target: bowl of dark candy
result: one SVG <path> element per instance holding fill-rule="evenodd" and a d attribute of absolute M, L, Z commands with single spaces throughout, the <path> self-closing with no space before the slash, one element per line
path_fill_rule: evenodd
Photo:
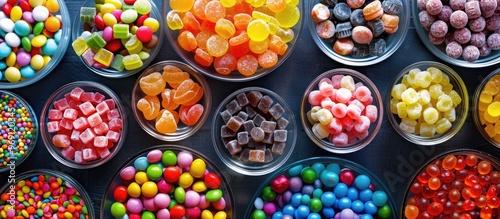
<path fill-rule="evenodd" d="M 75 17 L 72 29 L 72 46 L 73 50 L 79 57 L 82 63 L 93 72 L 104 77 L 115 78 L 121 78 L 133 75 L 139 72 L 148 66 L 155 58 L 160 51 L 163 40 L 163 32 L 161 28 L 161 16 L 159 11 L 155 4 L 152 0 L 137 0 L 131 5 L 117 1 L 100 4 L 96 4 L 94 0 L 87 0 L 83 4 L 79 11 Z"/>
<path fill-rule="evenodd" d="M 414 26 L 420 39 L 427 48 L 436 56 L 447 63 L 458 66 L 472 68 L 480 68 L 494 65 L 500 62 L 500 35 L 497 31 L 500 30 L 500 16 L 495 12 L 497 9 L 497 2 L 489 0 L 483 1 L 473 1 L 469 2 L 456 0 L 448 1 L 434 0 L 428 1 L 420 0 L 412 1 L 412 11 Z"/>
<path fill-rule="evenodd" d="M 272 72 L 285 62 L 292 53 L 300 33 L 304 14 L 304 0 L 293 0 L 291 1 L 277 1 L 268 5 L 266 1 L 251 3 L 247 1 L 205 1 L 199 2 L 189 1 L 189 5 L 184 1 L 170 1 L 163 4 L 163 15 L 166 23 L 165 28 L 167 39 L 179 56 L 187 63 L 208 77 L 224 81 L 239 82 L 254 80 Z"/>
<path fill-rule="evenodd" d="M 292 111 L 284 99 L 272 91 L 261 87 L 246 87 L 233 92 L 226 97 L 219 105 L 215 112 L 212 124 L 212 139 L 215 150 L 217 154 L 226 166 L 240 174 L 254 176 L 264 175 L 274 171 L 286 162 L 293 152 L 295 146 L 297 135 L 297 126 Z"/>
<path fill-rule="evenodd" d="M 3 2 L 1 6 L 15 8 L 7 18 L 2 19 L 5 29 L 2 28 L 2 36 L 0 42 L 0 68 L 1 74 L 0 85 L 0 89 L 10 89 L 28 86 L 40 80 L 50 73 L 59 63 L 64 56 L 70 40 L 71 29 L 70 22 L 70 16 L 64 0 L 52 0 L 50 1 L 42 1 L 34 5 L 26 5 L 30 8 L 23 13 L 25 8 L 21 9 L 21 2 L 13 1 L 14 4 Z M 12 16 L 20 16 L 14 23 Z M 47 23 L 50 25 L 43 25 Z"/>
<path fill-rule="evenodd" d="M 332 157 L 312 157 L 289 164 L 272 173 L 258 190 L 249 202 L 244 218 L 353 218 L 377 218 L 382 219 L 397 218 L 398 210 L 392 196 L 387 188 L 380 179 L 366 168 L 354 162 L 340 158 Z"/>
<path fill-rule="evenodd" d="M 321 51 L 334 60 L 340 63 L 351 66 L 363 66 L 372 65 L 383 61 L 392 55 L 403 44 L 409 26 L 410 16 L 410 4 L 409 0 L 385 0 L 381 1 L 349 0 L 337 4 L 336 1 L 326 0 L 312 0 L 307 3 L 306 11 L 308 19 L 307 23 L 311 35 L 314 41 Z"/>
<path fill-rule="evenodd" d="M 440 154 L 426 162 L 422 167 L 418 168 L 406 189 L 401 210 L 401 214 L 399 218 L 409 219 L 422 218 L 497 218 L 499 201 L 498 191 L 498 183 L 500 183 L 500 164 L 497 158 L 489 154 L 480 151 L 469 149 L 457 149 Z"/>
<path fill-rule="evenodd" d="M 36 169 L 18 174 L 14 174 L 14 178 L 9 178 L 0 191 L 3 198 L 0 201 L 0 209 L 5 218 L 40 218 L 44 217 L 67 218 L 96 218 L 92 201 L 89 195 L 81 184 L 70 176 L 65 173 L 59 171 L 46 169 Z"/>
<path fill-rule="evenodd" d="M 101 218 L 158 218 L 221 218 L 234 219 L 234 208 L 233 195 L 229 183 L 220 170 L 208 157 L 189 147 L 177 145 L 157 145 L 146 149 L 138 153 L 124 162 L 113 176 L 106 189 L 101 205 Z"/>

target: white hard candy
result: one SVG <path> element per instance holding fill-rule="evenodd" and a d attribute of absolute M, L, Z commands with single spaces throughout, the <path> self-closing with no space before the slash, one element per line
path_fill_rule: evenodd
<path fill-rule="evenodd" d="M 14 27 L 14 23 L 11 19 L 7 18 L 5 18 L 0 20 L 0 28 L 4 31 L 8 33 L 11 32 L 13 32 Z"/>
<path fill-rule="evenodd" d="M 5 41 L 9 46 L 14 47 L 18 47 L 21 43 L 21 41 L 18 35 L 14 33 L 10 32 L 5 35 Z"/>
<path fill-rule="evenodd" d="M 37 6 L 33 9 L 32 13 L 33 17 L 36 21 L 44 21 L 48 18 L 49 14 L 49 10 L 46 7 L 42 6 Z"/>

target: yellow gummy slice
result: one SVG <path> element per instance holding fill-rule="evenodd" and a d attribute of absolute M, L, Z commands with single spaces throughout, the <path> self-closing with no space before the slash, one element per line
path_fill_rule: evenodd
<path fill-rule="evenodd" d="M 454 90 L 451 91 L 447 94 L 449 95 L 453 102 L 453 104 L 455 107 L 459 105 L 462 101 L 462 99 L 460 95 Z"/>
<path fill-rule="evenodd" d="M 435 67 L 430 67 L 426 70 L 431 74 L 431 79 L 433 83 L 440 83 L 443 77 L 443 74 L 441 70 Z"/>
<path fill-rule="evenodd" d="M 401 99 L 401 94 L 408 88 L 403 84 L 398 84 L 394 85 L 391 91 L 391 95 L 392 97 L 397 99 Z"/>
<path fill-rule="evenodd" d="M 486 91 L 492 95 L 497 95 L 495 94 L 499 93 L 500 89 L 495 83 L 494 81 L 490 80 L 486 83 L 486 84 L 484 88 L 482 89 L 485 91 Z"/>
<path fill-rule="evenodd" d="M 418 102 L 419 96 L 418 98 L 418 94 L 415 89 L 411 88 L 409 88 L 402 92 L 401 97 L 402 101 L 407 104 L 412 104 Z"/>
<path fill-rule="evenodd" d="M 493 117 L 495 117 L 500 116 L 500 102 L 494 102 L 490 104 L 487 108 L 487 113 Z"/>
<path fill-rule="evenodd" d="M 416 119 L 420 118 L 420 117 L 422 113 L 422 106 L 417 102 L 412 104 L 407 105 L 407 114 L 408 118 L 416 120 Z"/>
<path fill-rule="evenodd" d="M 287 5 L 285 9 L 277 13 L 276 13 L 275 17 L 279 22 L 281 27 L 286 28 L 290 28 L 296 25 L 299 20 L 300 16 L 301 16 L 300 11 L 297 7 L 290 4 L 288 5 Z"/>
<path fill-rule="evenodd" d="M 456 112 L 455 108 L 453 108 L 449 111 L 445 112 L 443 112 L 442 116 L 448 120 L 448 121 L 453 122 L 456 120 Z"/>
<path fill-rule="evenodd" d="M 168 12 L 166 18 L 166 22 L 168 26 L 171 30 L 179 30 L 183 28 L 184 26 L 182 20 L 180 16 L 180 12 L 175 10 L 173 10 Z"/>
<path fill-rule="evenodd" d="M 426 109 L 425 109 L 423 113 L 423 116 L 425 123 L 433 125 L 431 124 L 433 124 L 437 122 L 439 118 L 439 113 L 437 109 L 431 107 Z"/>
<path fill-rule="evenodd" d="M 88 48 L 87 44 L 85 40 L 82 36 L 79 36 L 72 44 L 72 46 L 75 52 L 78 56 L 81 56 Z"/>
<path fill-rule="evenodd" d="M 426 104 L 430 103 L 431 97 L 429 91 L 426 89 L 421 89 L 423 90 L 419 90 L 418 93 L 419 98 L 418 102 L 422 105 L 426 105 Z"/>
<path fill-rule="evenodd" d="M 247 29 L 247 33 L 250 39 L 254 41 L 259 42 L 264 40 L 267 39 L 270 33 L 269 25 L 264 21 L 262 20 L 252 20 L 248 25 Z"/>
<path fill-rule="evenodd" d="M 442 85 L 440 84 L 433 84 L 429 86 L 429 91 L 431 98 L 436 99 L 438 99 L 443 93 L 442 89 Z"/>
<path fill-rule="evenodd" d="M 194 3 L 195 0 L 170 0 L 170 6 L 173 10 L 177 10 L 181 12 L 186 12 L 190 10 L 193 7 Z"/>
<path fill-rule="evenodd" d="M 398 100 L 395 98 L 391 98 L 390 105 L 390 107 L 391 113 L 396 114 L 398 114 L 397 109 L 397 105 L 399 101 L 400 100 Z"/>
<path fill-rule="evenodd" d="M 415 128 L 417 124 L 417 121 L 415 120 L 410 119 L 406 118 L 403 118 L 400 123 L 399 126 L 402 131 L 409 133 L 413 133 L 415 132 Z"/>
<path fill-rule="evenodd" d="M 434 136 L 436 129 L 436 127 L 434 125 L 425 123 L 421 123 L 419 127 L 419 134 L 424 137 L 430 137 Z"/>
<path fill-rule="evenodd" d="M 397 115 L 398 113 L 399 118 L 407 118 L 407 107 L 405 103 L 404 102 L 400 102 L 396 104 L 397 111 Z"/>
<path fill-rule="evenodd" d="M 436 103 L 436 107 L 438 111 L 445 112 L 451 110 L 451 109 L 453 106 L 453 102 L 450 96 L 443 94 L 438 98 L 438 102 Z"/>
<path fill-rule="evenodd" d="M 489 123 L 494 123 L 498 121 L 499 120 L 499 116 L 491 116 L 486 110 L 483 114 L 485 121 Z"/>
<path fill-rule="evenodd" d="M 482 91 L 479 97 L 479 101 L 485 103 L 491 103 L 493 98 L 491 94 L 489 92 L 483 91 Z"/>
<path fill-rule="evenodd" d="M 430 85 L 432 81 L 432 77 L 430 73 L 427 71 L 420 71 L 422 72 L 418 72 L 415 76 L 415 84 L 420 87 L 422 88 L 426 88 Z"/>
<path fill-rule="evenodd" d="M 451 122 L 446 119 L 447 118 L 443 118 L 439 120 L 438 120 L 435 125 L 436 125 L 436 133 L 441 134 L 442 134 L 448 131 L 452 126 Z"/>
<path fill-rule="evenodd" d="M 487 125 L 484 129 L 487 134 L 490 138 L 493 138 L 496 134 L 495 129 L 493 124 L 488 124 L 490 125 Z"/>

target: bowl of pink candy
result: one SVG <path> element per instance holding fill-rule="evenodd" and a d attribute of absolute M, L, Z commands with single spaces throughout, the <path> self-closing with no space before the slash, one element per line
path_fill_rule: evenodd
<path fill-rule="evenodd" d="M 63 0 L 51 0 L 47 1 L 36 1 L 31 2 L 25 1 L 2 1 L 0 5 L 5 11 L 10 10 L 10 16 L 3 16 L 0 20 L 2 24 L 2 36 L 0 42 L 0 89 L 9 89 L 23 87 L 30 85 L 40 80 L 50 73 L 58 64 L 64 56 L 69 43 L 71 27 L 70 24 L 70 16 L 67 8 Z"/>
<path fill-rule="evenodd" d="M 163 39 L 163 33 L 160 28 L 161 15 L 154 2 L 150 0 L 107 1 L 102 4 L 96 4 L 94 0 L 89 0 L 84 3 L 75 19 L 73 24 L 72 43 L 73 50 L 80 58 L 83 64 L 93 72 L 102 76 L 113 78 L 121 78 L 129 76 L 139 72 L 150 64 L 160 51 Z"/>
<path fill-rule="evenodd" d="M 500 35 L 498 32 L 500 29 L 500 17 L 497 12 L 498 8 L 497 1 L 492 0 L 478 1 L 467 1 L 455 0 L 449 1 L 433 0 L 429 1 L 421 0 L 412 1 L 412 11 L 414 26 L 420 39 L 427 48 L 435 55 L 442 60 L 450 64 L 463 67 L 474 68 L 480 68 L 494 65 L 500 62 Z"/>
<path fill-rule="evenodd" d="M 258 190 L 249 202 L 244 218 L 262 219 L 269 218 L 280 218 L 284 219 L 301 218 L 334 218 L 343 219 L 364 218 L 392 219 L 397 218 L 397 210 L 396 205 L 388 189 L 377 176 L 364 167 L 351 161 L 334 157 L 312 157 L 288 164 L 271 174 Z"/>
<path fill-rule="evenodd" d="M 308 86 L 303 96 L 301 103 L 301 120 L 303 128 L 310 139 L 318 146 L 330 152 L 337 153 L 350 153 L 361 149 L 367 145 L 374 139 L 381 127 L 383 114 L 383 104 L 382 99 L 378 90 L 374 83 L 367 77 L 361 73 L 350 69 L 339 68 L 330 70 L 319 75 Z"/>
<path fill-rule="evenodd" d="M 91 168 L 99 166 L 112 159 L 121 148 L 125 140 L 125 134 L 127 130 L 127 117 L 125 109 L 118 96 L 110 89 L 104 85 L 96 82 L 86 81 L 77 81 L 65 85 L 54 92 L 48 99 L 43 108 L 40 119 L 41 135 L 44 143 L 51 155 L 58 161 L 67 166 L 74 168 Z"/>
<path fill-rule="evenodd" d="M 168 40 L 179 56 L 187 63 L 208 77 L 224 81 L 239 82 L 257 79 L 277 69 L 291 54 L 296 44 L 301 29 L 303 18 L 303 0 L 280 1 L 193 1 L 173 0 L 163 4 L 163 13 L 166 23 L 165 27 Z"/>
<path fill-rule="evenodd" d="M 177 145 L 157 145 L 142 151 L 127 160 L 114 175 L 109 183 L 101 204 L 101 218 L 187 218 L 221 218 L 234 219 L 233 203 L 233 195 L 228 181 L 219 169 L 208 157 L 189 147 Z"/>

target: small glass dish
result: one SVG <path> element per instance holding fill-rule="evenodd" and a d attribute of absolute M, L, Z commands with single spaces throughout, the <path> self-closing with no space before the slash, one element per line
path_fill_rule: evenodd
<path fill-rule="evenodd" d="M 141 151 L 124 162 L 113 176 L 107 186 L 101 205 L 101 218 L 115 218 L 116 209 L 125 209 L 125 206 L 131 206 L 138 201 L 144 207 L 132 209 L 127 209 L 127 214 L 136 211 L 140 214 L 147 212 L 154 214 L 159 218 L 158 214 L 165 215 L 164 210 L 159 210 L 155 207 L 151 208 L 151 202 L 148 206 L 148 201 L 158 200 L 162 200 L 161 205 L 167 205 L 172 201 L 177 200 L 178 194 L 184 193 L 193 200 L 208 197 L 215 192 L 219 193 L 221 198 L 216 201 L 212 201 L 212 206 L 209 200 L 204 201 L 205 204 L 200 203 L 197 207 L 190 206 L 187 197 L 185 203 L 179 202 L 185 212 L 191 212 L 208 210 L 214 214 L 218 212 L 223 211 L 227 215 L 222 218 L 235 219 L 233 194 L 229 182 L 219 168 L 207 157 L 201 153 L 189 147 L 178 145 L 156 145 Z M 184 188 L 179 185 L 179 178 L 174 180 L 176 174 L 163 175 L 163 174 L 176 172 L 176 168 L 181 176 L 185 184 L 187 178 L 195 179 L 195 183 Z M 144 185 L 158 185 L 155 194 L 151 193 L 151 197 L 145 197 Z M 140 196 L 133 198 L 127 194 L 127 186 L 133 193 L 137 187 Z M 201 170 L 202 162 L 205 166 L 200 178 L 188 170 Z M 194 187 L 196 183 L 199 190 L 201 184 L 205 185 L 205 191 L 194 192 Z M 134 179 L 135 174 L 135 179 L 142 180 L 146 180 L 142 185 L 142 195 L 140 191 L 141 189 Z M 169 208 L 171 215 L 176 211 Z M 127 178 L 131 176 L 131 180 L 123 180 Z M 207 183 L 203 183 L 206 179 L 210 179 Z M 165 183 L 167 179 L 173 181 Z M 150 188 L 155 186 L 145 186 Z M 193 197 L 193 192 L 197 194 Z M 125 210 L 121 213 L 125 214 Z"/>
<path fill-rule="evenodd" d="M 312 18 L 311 14 L 313 7 L 321 1 L 319 0 L 312 0 L 307 3 L 306 15 L 308 19 L 307 24 L 311 35 L 314 41 L 321 51 L 333 60 L 346 65 L 353 66 L 367 66 L 379 63 L 385 60 L 398 50 L 404 41 L 409 28 L 410 16 L 410 0 L 401 0 L 402 6 L 397 16 L 399 17 L 399 22 L 397 30 L 395 33 L 386 35 L 384 32 L 380 38 L 383 38 L 386 42 L 386 47 L 384 52 L 380 56 L 375 56 L 368 54 L 367 56 L 357 57 L 350 55 L 342 55 L 337 53 L 333 48 L 334 42 L 321 38 L 318 34 L 316 28 L 318 23 Z M 331 11 L 333 12 L 333 7 Z"/>
<path fill-rule="evenodd" d="M 82 56 L 79 56 L 79 58 L 84 66 L 85 66 L 93 72 L 99 75 L 110 78 L 122 78 L 130 76 L 135 74 L 141 71 L 147 67 L 155 58 L 158 54 L 161 49 L 162 44 L 164 39 L 164 34 L 162 30 L 162 20 L 161 15 L 155 3 L 151 0 L 147 0 L 151 5 L 151 9 L 149 13 L 149 17 L 154 19 L 158 22 L 159 26 L 158 30 L 152 34 L 157 37 L 158 43 L 151 49 L 142 49 L 142 51 L 146 51 L 150 54 L 148 58 L 142 61 L 142 66 L 138 68 L 130 70 L 124 69 L 121 71 L 111 67 L 105 68 L 90 66 L 86 63 Z M 72 39 L 73 43 L 86 29 L 92 33 L 98 31 L 95 26 L 94 22 L 83 22 L 80 18 L 80 12 L 78 12 L 74 19 L 72 30 Z M 96 1 L 92 0 L 88 0 L 83 3 L 82 7 L 94 7 Z M 125 50 L 123 43 L 120 48 Z"/>
<path fill-rule="evenodd" d="M 375 137 L 380 129 L 383 118 L 383 102 L 378 89 L 374 83 L 369 78 L 357 71 L 351 69 L 337 68 L 325 72 L 316 77 L 308 86 L 305 91 L 301 101 L 300 111 L 301 121 L 303 127 L 308 137 L 319 147 L 330 152 L 343 154 L 357 151 L 368 145 Z M 353 138 L 349 137 L 350 140 L 344 146 L 340 143 L 334 144 L 328 138 L 334 135 L 331 134 L 324 138 L 317 136 L 313 130 L 314 125 L 309 121 L 310 117 L 309 113 L 313 108 L 309 100 L 309 96 L 311 92 L 317 92 L 320 84 L 326 80 L 330 83 L 332 78 L 342 77 L 343 76 L 348 76 L 352 77 L 354 83 L 361 83 L 368 89 L 371 94 L 371 98 L 368 98 L 368 102 L 362 104 L 366 106 L 371 105 L 376 107 L 377 111 L 373 115 L 375 120 L 371 121 L 366 133 L 359 135 L 361 137 L 356 137 L 352 131 L 351 133 L 352 127 L 346 126 L 339 130 L 340 134 L 344 133 L 348 136 L 353 136 Z M 341 120 L 351 118 L 344 113 L 343 115 L 335 116 L 335 119 Z M 335 85 L 333 89 L 338 89 L 340 85 Z M 315 105 L 315 109 L 320 105 Z M 314 122 L 319 126 L 320 123 Z M 342 104 L 345 106 L 351 104 Z M 352 123 L 355 120 L 350 119 Z M 365 116 L 368 114 L 362 114 Z"/>
<path fill-rule="evenodd" d="M 2 158 L 0 158 L 0 172 L 5 172 L 10 170 L 14 167 L 18 166 L 23 162 L 28 159 L 28 157 L 34 149 L 39 134 L 37 117 L 35 112 L 28 102 L 18 95 L 9 91 L 0 90 L 0 102 L 2 125 L 2 130 L 0 131 L 3 141 L 2 143 L 8 147 L 2 151 Z"/>
<path fill-rule="evenodd" d="M 289 42 L 286 43 L 288 47 L 283 55 L 278 55 L 278 60 L 276 64 L 269 68 L 258 67 L 256 72 L 250 75 L 246 76 L 235 70 L 227 74 L 221 74 L 216 71 L 213 66 L 213 63 L 207 67 L 200 64 L 195 60 L 195 51 L 190 52 L 183 49 L 177 40 L 180 33 L 179 30 L 173 30 L 166 24 L 168 12 L 172 11 L 171 5 L 167 3 L 163 4 L 163 17 L 165 22 L 164 26 L 167 38 L 170 44 L 181 58 L 188 64 L 206 76 L 212 78 L 223 81 L 232 82 L 242 82 L 254 80 L 264 76 L 272 72 L 285 62 L 292 53 L 296 45 L 302 29 L 302 25 L 304 18 L 304 0 L 294 0 L 289 6 L 300 13 L 300 16 L 296 23 L 290 28 L 280 28 L 279 34 L 280 33 L 287 37 L 292 37 Z M 242 10 L 253 9 L 251 5 L 244 1 L 233 7 L 234 8 L 238 7 Z M 265 13 L 270 10 L 264 6 L 258 8 Z M 216 25 L 211 22 L 207 22 L 207 26 Z M 226 11 L 228 16 L 230 16 L 228 12 L 233 10 L 228 8 Z M 203 28 L 204 23 L 200 18 L 201 27 Z M 238 48 L 234 50 L 242 51 L 244 50 Z M 292 4 L 296 4 L 295 8 Z"/>
<path fill-rule="evenodd" d="M 468 113 L 469 105 L 469 98 L 467 89 L 461 77 L 451 68 L 441 63 L 430 61 L 423 61 L 421 62 L 417 62 L 408 66 L 401 71 L 395 78 L 387 92 L 385 103 L 386 112 L 389 120 L 394 129 L 405 139 L 415 144 L 428 146 L 431 145 L 436 145 L 445 142 L 457 134 L 465 122 Z M 451 123 L 451 127 L 443 133 L 436 133 L 431 136 L 423 136 L 419 134 L 406 132 L 399 126 L 403 123 L 398 114 L 393 113 L 393 108 L 391 107 L 392 93 L 392 88 L 397 84 L 401 84 L 404 77 L 408 74 L 410 70 L 418 68 L 422 71 L 426 71 L 430 67 L 439 69 L 445 75 L 449 77 L 449 84 L 453 85 L 452 88 L 461 97 L 461 103 L 454 108 L 455 113 L 447 118 L 455 118 L 447 120 Z M 432 84 L 428 89 L 430 94 Z M 437 104 L 432 106 L 437 109 Z M 422 116 L 425 109 L 422 109 Z M 419 132 L 420 130 L 414 129 Z M 438 122 L 434 123 L 438 125 Z"/>
<path fill-rule="evenodd" d="M 3 197 L 9 197 L 8 200 L 2 200 L 0 206 L 3 210 L 3 214 L 6 214 L 9 219 L 19 215 L 29 215 L 29 217 L 39 217 L 37 212 L 41 211 L 43 213 L 51 215 L 58 213 L 51 210 L 44 210 L 45 205 L 33 206 L 31 200 L 53 200 L 48 202 L 63 211 L 60 217 L 85 218 L 95 218 L 93 203 L 89 195 L 81 184 L 70 176 L 65 173 L 59 171 L 46 169 L 35 169 L 23 173 L 11 175 L 0 191 Z M 17 197 L 24 197 L 20 193 L 29 197 L 29 201 L 19 202 Z M 45 193 L 42 192 L 42 188 L 51 188 L 53 189 Z M 66 196 L 67 204 L 63 204 L 63 202 L 59 200 Z M 27 209 L 34 209 L 33 213 L 28 212 Z M 23 204 L 24 208 L 16 207 Z M 33 188 L 35 184 L 39 188 Z M 24 192 L 26 190 L 29 192 Z"/>
<path fill-rule="evenodd" d="M 167 141 L 177 141 L 185 139 L 196 133 L 203 125 L 209 116 L 212 103 L 211 91 L 208 83 L 201 73 L 190 66 L 182 62 L 171 60 L 167 60 L 156 63 L 147 68 L 138 78 L 132 91 L 132 110 L 136 119 L 143 130 L 152 136 L 160 140 Z M 190 79 L 199 84 L 203 90 L 203 95 L 197 103 L 203 105 L 203 112 L 202 114 L 194 125 L 187 125 L 180 120 L 177 124 L 177 130 L 172 133 L 162 133 L 157 130 L 155 124 L 155 120 L 147 120 L 142 112 L 138 109 L 137 104 L 140 99 L 145 97 L 146 95 L 142 90 L 140 86 L 140 79 L 153 73 L 163 73 L 163 68 L 166 66 L 173 66 L 189 74 Z M 162 102 L 163 98 L 161 94 L 157 94 L 159 101 Z M 173 88 L 166 82 L 166 88 L 170 90 Z M 177 112 L 181 109 L 180 105 L 173 110 Z M 165 108 L 161 105 L 160 105 L 160 110 Z"/>
<path fill-rule="evenodd" d="M 478 215 L 483 213 L 482 208 L 475 205 L 478 201 L 486 200 L 486 194 L 490 192 L 491 187 L 496 187 L 498 182 L 500 182 L 500 162 L 497 157 L 491 155 L 484 152 L 472 149 L 457 149 L 442 153 L 430 159 L 417 169 L 409 182 L 404 194 L 399 218 L 405 219 L 419 217 L 427 218 L 436 215 L 453 217 L 458 216 L 470 217 L 472 215 Z M 469 208 L 470 210 L 465 211 L 461 208 Z M 444 199 L 444 203 L 436 200 L 442 200 L 442 196 Z M 478 186 L 484 189 L 478 191 Z M 457 210 L 459 203 L 462 207 Z M 474 204 L 471 209 L 470 203 Z M 470 180 L 474 183 L 469 184 Z M 424 208 L 428 210 L 419 210 Z M 478 180 L 481 184 L 477 183 Z"/>
<path fill-rule="evenodd" d="M 23 87 L 30 85 L 40 80 L 53 71 L 65 55 L 70 39 L 71 30 L 70 17 L 67 7 L 64 0 L 56 0 L 59 6 L 59 10 L 56 12 L 51 14 L 59 17 L 61 25 L 58 34 L 60 38 L 57 48 L 53 55 L 50 58 L 50 60 L 44 67 L 37 71 L 35 69 L 35 74 L 29 78 L 25 78 L 21 73 L 21 79 L 17 82 L 10 82 L 6 80 L 5 75 L 5 69 L 2 69 L 2 81 L 0 81 L 0 89 L 11 89 Z M 30 27 L 30 34 L 32 33 L 31 26 Z M 46 39 L 51 39 L 54 37 L 50 38 L 49 37 Z M 6 39 L 3 36 L 2 39 Z M 21 45 L 19 48 L 23 48 Z M 2 61 L 6 61 L 3 58 Z M 32 24 L 33 26 L 36 24 Z"/>
<path fill-rule="evenodd" d="M 500 84 L 498 79 L 500 76 L 500 69 L 496 69 L 483 79 L 476 89 L 472 100 L 473 104 L 471 111 L 475 125 L 478 130 L 481 134 L 488 142 L 497 147 L 500 147 L 500 137 L 495 132 L 495 127 L 499 116 L 487 116 L 488 118 L 485 117 L 489 106 L 491 105 L 490 110 L 494 113 L 495 109 L 495 105 L 497 105 L 499 96 L 497 88 L 498 90 L 500 88 Z M 490 91 L 486 91 L 485 89 L 490 89 Z"/>
<path fill-rule="evenodd" d="M 447 55 L 446 51 L 446 47 L 445 43 L 438 45 L 433 44 L 429 37 L 429 30 L 424 29 L 419 19 L 419 14 L 421 11 L 418 7 L 418 0 L 411 0 L 411 13 L 413 18 L 414 27 L 416 30 L 417 34 L 422 42 L 429 51 L 443 61 L 448 63 L 452 65 L 469 68 L 480 68 L 485 67 L 492 66 L 500 62 L 500 50 L 491 50 L 490 54 L 486 56 L 479 56 L 479 59 L 473 62 L 465 61 L 461 55 L 459 58 L 453 58 Z M 452 28 L 449 23 L 448 25 L 449 29 L 453 29 Z"/>
<path fill-rule="evenodd" d="M 285 163 L 294 151 L 297 135 L 297 127 L 293 113 L 286 101 L 277 94 L 267 89 L 259 87 L 246 87 L 233 92 L 226 97 L 220 104 L 216 110 L 212 122 L 212 139 L 215 150 L 223 163 L 231 169 L 240 174 L 252 176 L 258 176 L 267 174 L 274 171 Z M 250 95 L 256 94 L 255 103 L 258 104 L 265 101 L 271 100 L 273 107 L 281 106 L 281 110 L 274 110 L 283 112 L 278 120 L 273 118 L 269 112 L 264 114 L 260 113 L 259 106 L 253 107 Z M 269 128 L 266 132 L 262 131 L 261 134 L 265 135 L 263 140 L 258 142 L 254 141 L 251 133 L 252 127 L 259 127 L 259 130 L 264 130 L 263 121 L 266 120 L 268 127 L 273 126 L 273 128 Z M 239 100 L 251 100 L 246 103 L 241 105 L 239 112 L 229 113 L 227 106 L 240 106 L 235 98 L 244 96 L 248 97 Z M 266 154 L 265 160 L 259 159 L 253 161 L 248 159 L 251 153 L 260 154 Z M 234 122 L 241 124 L 236 131 L 232 131 L 225 125 Z M 274 136 L 275 133 L 285 134 L 285 142 L 283 138 L 276 140 Z M 238 141 L 238 132 L 244 137 L 246 132 L 247 141 Z M 222 115 L 228 115 L 235 118 L 228 119 L 233 121 L 226 123 Z M 226 146 L 231 143 L 232 153 Z M 249 124 L 251 128 L 246 128 L 245 121 Z M 257 98 L 258 94 L 261 94 L 261 98 Z M 286 129 L 286 133 L 282 132 Z"/>
<path fill-rule="evenodd" d="M 311 157 L 288 164 L 271 174 L 257 191 L 250 200 L 244 218 L 261 218 L 252 216 L 259 215 L 271 217 L 265 213 L 267 209 L 273 209 L 285 214 L 301 213 L 304 219 L 309 215 L 316 216 L 310 218 L 334 218 L 334 215 L 344 215 L 348 218 L 356 218 L 347 215 L 368 214 L 373 216 L 365 218 L 397 218 L 397 208 L 394 200 L 385 184 L 375 175 L 366 168 L 354 162 L 345 159 L 334 157 Z M 309 205 L 300 203 L 301 197 L 310 201 Z M 346 202 L 345 210 L 333 202 L 340 204 Z M 356 198 L 351 201 L 349 197 L 353 197 L 349 193 L 356 194 Z M 371 188 L 365 188 L 367 180 Z M 318 208 L 318 200 L 320 208 L 318 212 L 312 210 Z M 269 196 L 277 198 L 273 200 L 268 200 Z M 366 182 L 357 184 L 356 181 L 365 181 Z M 262 203 L 264 207 L 255 208 Z M 275 200 L 280 204 L 275 204 Z"/>
<path fill-rule="evenodd" d="M 128 122 L 125 108 L 120 99 L 111 89 L 99 83 L 90 81 L 76 81 L 67 84 L 59 88 L 49 97 L 44 105 L 40 118 L 40 123 L 42 140 L 50 154 L 59 162 L 71 168 L 86 169 L 100 166 L 114 157 L 122 147 L 125 141 L 127 132 Z"/>

